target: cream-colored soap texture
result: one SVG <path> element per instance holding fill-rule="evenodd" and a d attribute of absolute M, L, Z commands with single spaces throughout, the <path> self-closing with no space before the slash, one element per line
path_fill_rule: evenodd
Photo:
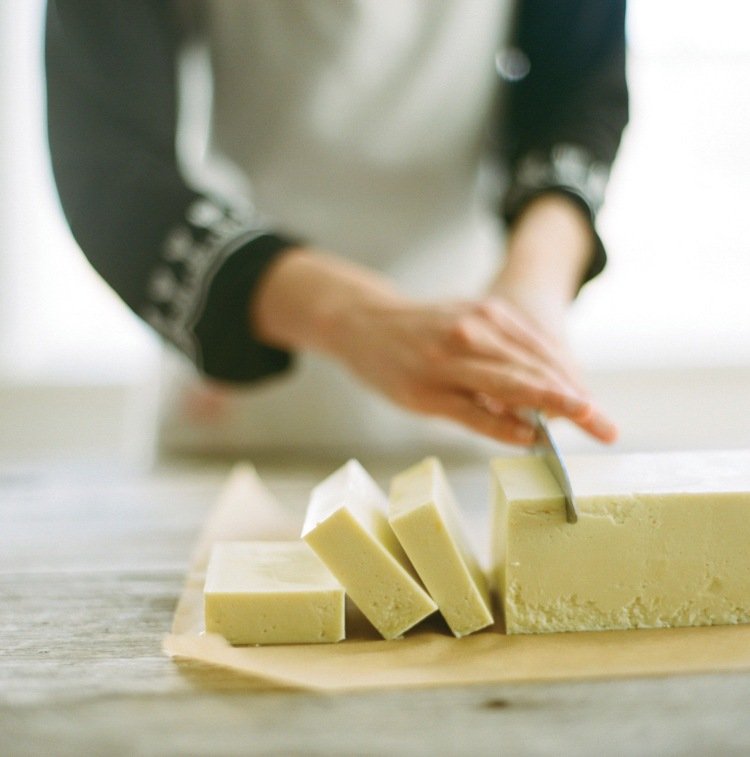
<path fill-rule="evenodd" d="M 419 582 L 414 570 L 387 521 L 387 497 L 356 459 L 350 461 L 315 487 L 311 494 L 302 533 L 304 539 L 341 583 L 352 600 L 384 638 L 391 639 L 400 636 L 438 608 Z"/>
<path fill-rule="evenodd" d="M 580 515 L 578 524 L 567 524 L 561 490 L 541 460 L 532 456 L 494 460 L 493 464 L 494 500 L 493 548 L 497 586 L 500 594 L 508 633 L 522 633 L 748 623 L 750 617 L 750 451 L 714 451 L 588 456 L 569 456 L 567 464 Z"/>
<path fill-rule="evenodd" d="M 460 511 L 442 465 L 436 457 L 429 457 L 398 475 L 391 481 L 389 512 L 389 521 L 406 553 L 454 634 L 459 638 L 492 624 L 493 619 L 486 579 L 470 546 L 465 534 Z"/>
<path fill-rule="evenodd" d="M 304 542 L 218 542 L 212 549 L 204 590 L 205 623 L 207 632 L 222 634 L 233 645 L 337 642 L 345 637 L 345 593 L 340 584 Z"/>

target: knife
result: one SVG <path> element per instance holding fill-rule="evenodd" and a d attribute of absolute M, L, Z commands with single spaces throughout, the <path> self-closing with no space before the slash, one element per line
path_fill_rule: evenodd
<path fill-rule="evenodd" d="M 535 410 L 532 414 L 537 433 L 537 442 L 535 448 L 536 453 L 542 457 L 553 476 L 561 488 L 564 496 L 567 523 L 575 524 L 578 520 L 578 513 L 568 473 L 557 445 L 551 435 L 544 416 L 541 412 Z"/>

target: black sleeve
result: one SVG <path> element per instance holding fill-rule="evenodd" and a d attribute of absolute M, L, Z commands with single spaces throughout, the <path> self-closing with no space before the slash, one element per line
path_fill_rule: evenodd
<path fill-rule="evenodd" d="M 265 346 L 251 336 L 247 306 L 254 287 L 268 264 L 294 241 L 268 230 L 259 218 L 188 186 L 179 170 L 176 152 L 177 90 L 177 57 L 182 38 L 174 4 L 159 0 L 49 0 L 46 21 L 46 72 L 48 136 L 53 170 L 62 206 L 74 237 L 94 267 L 132 309 L 195 362 L 199 369 L 216 379 L 249 381 L 285 368 L 291 359 L 287 353 Z"/>
<path fill-rule="evenodd" d="M 510 225 L 529 200 L 545 191 L 562 191 L 579 202 L 591 218 L 597 244 L 584 281 L 596 276 L 606 265 L 606 253 L 593 225 L 603 200 L 610 169 L 628 119 L 628 93 L 625 70 L 625 0 L 520 0 L 515 25 L 515 36 L 511 47 L 498 60 L 499 73 L 506 78 L 505 125 L 501 144 L 511 177 L 501 211 Z"/>

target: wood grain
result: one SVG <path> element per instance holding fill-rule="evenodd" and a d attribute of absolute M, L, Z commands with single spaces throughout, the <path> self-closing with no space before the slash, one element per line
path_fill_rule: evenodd
<path fill-rule="evenodd" d="M 640 754 L 739 753 L 750 749 L 747 703 L 750 699 L 750 675 L 719 675 L 607 682 L 483 686 L 331 696 L 266 690 L 256 682 L 205 666 L 173 663 L 159 652 L 199 527 L 224 478 L 226 467 L 192 467 L 134 474 L 118 471 L 47 472 L 0 477 L 0 755 L 234 754 L 563 754 Z M 262 473 L 277 497 L 299 508 L 322 469 L 313 467 L 297 473 L 271 466 Z M 477 501 L 484 496 L 484 480 L 469 466 L 455 472 L 456 488 Z"/>

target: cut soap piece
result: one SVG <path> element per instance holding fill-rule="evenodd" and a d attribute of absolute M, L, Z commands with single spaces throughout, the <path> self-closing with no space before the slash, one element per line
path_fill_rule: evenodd
<path fill-rule="evenodd" d="M 353 601 L 385 639 L 398 637 L 436 610 L 437 606 L 419 583 L 412 567 L 389 525 L 386 517 L 387 497 L 357 461 L 351 460 L 313 489 L 303 528 L 302 536 L 341 583 Z"/>
<path fill-rule="evenodd" d="M 207 572 L 204 593 L 206 631 L 223 635 L 230 643 L 238 645 L 337 642 L 345 637 L 345 593 L 340 584 L 303 541 L 291 542 L 218 542 L 213 547 Z"/>
<path fill-rule="evenodd" d="M 436 458 L 430 457 L 395 477 L 392 482 L 390 492 L 389 521 L 406 553 L 454 634 L 458 637 L 466 635 L 492 624 L 493 618 L 486 580 L 464 534 L 459 510 L 441 464 Z"/>
<path fill-rule="evenodd" d="M 494 460 L 492 465 L 495 494 L 493 536 L 497 583 L 502 600 L 508 633 L 520 633 L 750 623 L 750 450 L 589 456 L 569 456 L 566 460 L 580 515 L 577 524 L 566 523 L 562 491 L 540 458 L 524 457 Z"/>

